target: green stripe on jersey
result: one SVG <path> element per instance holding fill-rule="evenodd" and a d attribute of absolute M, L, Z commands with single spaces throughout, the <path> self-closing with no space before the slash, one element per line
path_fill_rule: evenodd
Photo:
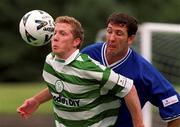
<path fill-rule="evenodd" d="M 83 61 L 81 61 L 77 60 L 77 59 L 70 64 L 72 66 L 79 69 L 91 71 L 102 72 L 103 71 L 102 68 L 99 67 L 99 66 L 92 62 L 91 58 L 90 60 L 89 57 L 85 54 L 81 54 L 81 56 L 79 57 L 81 57 Z"/>
<path fill-rule="evenodd" d="M 72 120 L 64 119 L 60 117 L 55 113 L 54 114 L 56 120 L 60 122 L 58 123 L 62 123 L 66 125 L 66 127 L 87 127 L 99 122 L 100 121 L 105 118 L 112 117 L 116 116 L 117 111 L 119 111 L 119 108 L 114 108 L 116 109 L 107 110 L 91 118 L 84 120 Z M 114 124 L 110 122 L 111 123 L 108 127 L 112 126 L 110 125 L 114 125 Z"/>
<path fill-rule="evenodd" d="M 106 68 L 105 72 L 104 70 L 105 73 L 103 73 L 103 78 L 101 83 L 101 87 L 106 83 L 109 78 L 111 72 L 110 68 Z"/>

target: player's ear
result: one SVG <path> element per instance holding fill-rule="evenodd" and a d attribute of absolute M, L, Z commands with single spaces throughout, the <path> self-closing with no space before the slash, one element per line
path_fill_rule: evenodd
<path fill-rule="evenodd" d="M 81 41 L 81 39 L 79 38 L 75 38 L 73 42 L 73 46 L 76 47 L 78 47 L 80 45 Z"/>
<path fill-rule="evenodd" d="M 133 43 L 135 39 L 135 35 L 132 35 L 128 37 L 128 45 L 132 45 L 132 43 Z"/>

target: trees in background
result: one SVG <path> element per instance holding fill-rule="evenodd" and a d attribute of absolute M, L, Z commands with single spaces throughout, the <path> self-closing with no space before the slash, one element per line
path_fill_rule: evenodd
<path fill-rule="evenodd" d="M 141 22 L 145 22 L 149 21 L 153 22 L 180 23 L 180 16 L 178 15 L 180 3 L 178 0 L 153 0 L 149 1 L 137 0 L 136 1 L 132 0 L 65 0 L 33 0 L 29 1 L 19 0 L 0 0 L 0 38 L 1 36 L 0 45 L 0 69 L 1 71 L 0 82 L 7 81 L 38 81 L 42 80 L 41 75 L 45 57 L 50 50 L 50 44 L 42 47 L 32 47 L 27 44 L 22 40 L 18 30 L 20 20 L 24 14 L 31 10 L 38 9 L 43 10 L 51 14 L 54 18 L 60 15 L 67 15 L 72 16 L 80 20 L 85 30 L 85 42 L 84 46 L 93 42 L 95 38 L 96 32 L 100 29 L 105 27 L 105 23 L 107 16 L 113 12 L 118 11 L 124 12 L 134 16 Z"/>

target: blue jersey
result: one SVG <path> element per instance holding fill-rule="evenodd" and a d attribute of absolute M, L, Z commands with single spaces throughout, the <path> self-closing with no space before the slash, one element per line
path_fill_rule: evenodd
<path fill-rule="evenodd" d="M 155 106 L 159 108 L 159 112 L 162 119 L 166 121 L 169 121 L 177 118 L 180 117 L 180 101 L 179 103 L 180 98 L 179 94 L 176 92 L 171 83 L 164 78 L 150 63 L 132 49 L 130 47 L 126 56 L 122 59 L 110 65 L 107 62 L 105 54 L 106 47 L 106 43 L 96 43 L 94 44 L 89 46 L 83 49 L 81 52 L 87 54 L 92 58 L 98 61 L 102 64 L 113 69 L 115 72 L 123 75 L 134 80 L 134 84 L 137 90 L 142 108 L 148 100 L 151 103 Z M 133 127 L 131 116 L 128 110 L 124 100 L 122 98 L 122 102 L 118 118 L 116 125 L 116 127 Z"/>

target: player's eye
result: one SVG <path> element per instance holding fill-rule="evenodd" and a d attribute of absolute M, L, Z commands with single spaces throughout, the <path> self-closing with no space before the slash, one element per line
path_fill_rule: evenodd
<path fill-rule="evenodd" d="M 107 29 L 106 31 L 109 35 L 110 33 L 111 35 L 112 31 L 111 29 Z"/>
<path fill-rule="evenodd" d="M 59 34 L 63 36 L 67 35 L 66 34 L 66 32 L 62 31 L 60 31 Z"/>
<path fill-rule="evenodd" d="M 116 34 L 116 35 L 121 36 L 125 34 L 121 31 L 117 31 Z"/>

